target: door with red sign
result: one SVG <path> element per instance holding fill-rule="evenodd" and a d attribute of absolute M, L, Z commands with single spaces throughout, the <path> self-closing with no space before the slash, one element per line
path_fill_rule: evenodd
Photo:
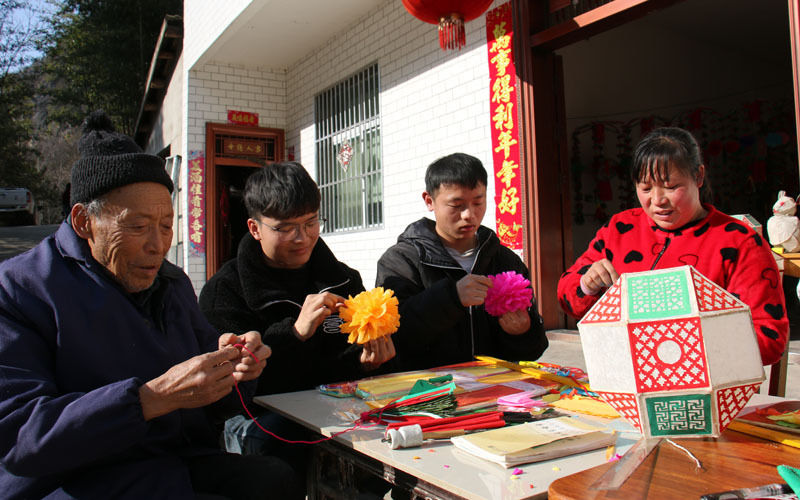
<path fill-rule="evenodd" d="M 280 129 L 215 123 L 206 123 L 206 154 L 207 158 L 206 181 L 206 219 L 207 225 L 206 246 L 206 273 L 207 279 L 214 275 L 224 262 L 235 257 L 238 243 L 247 232 L 246 222 L 247 216 L 242 197 L 246 179 L 256 169 L 283 160 L 284 144 L 284 131 Z"/>

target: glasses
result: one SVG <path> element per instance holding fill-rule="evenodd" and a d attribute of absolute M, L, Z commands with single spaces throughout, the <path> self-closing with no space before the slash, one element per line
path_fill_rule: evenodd
<path fill-rule="evenodd" d="M 308 221 L 302 224 L 283 224 L 276 226 L 269 225 L 259 220 L 257 222 L 273 231 L 281 241 L 288 241 L 294 239 L 300 235 L 301 227 L 306 236 L 312 237 L 317 236 L 324 226 L 327 219 L 323 218 L 316 218 L 316 219 Z"/>

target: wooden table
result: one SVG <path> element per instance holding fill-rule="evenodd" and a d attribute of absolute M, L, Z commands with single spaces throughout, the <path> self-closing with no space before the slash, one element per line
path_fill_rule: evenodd
<path fill-rule="evenodd" d="M 698 470 L 690 457 L 683 451 L 663 440 L 660 444 L 631 475 L 618 491 L 592 491 L 591 486 L 612 464 L 604 464 L 554 481 L 549 487 L 548 498 L 552 500 L 633 499 L 697 499 L 704 494 L 784 482 L 777 473 L 776 466 L 782 464 L 797 466 L 800 462 L 800 449 L 790 447 L 730 430 L 725 430 L 719 439 L 674 439 L 676 443 L 686 448 L 701 461 L 704 470 Z"/>

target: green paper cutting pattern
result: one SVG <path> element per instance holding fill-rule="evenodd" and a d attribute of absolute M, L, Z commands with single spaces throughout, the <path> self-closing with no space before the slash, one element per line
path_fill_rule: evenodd
<path fill-rule="evenodd" d="M 628 315 L 631 320 L 661 319 L 686 315 L 692 313 L 687 280 L 684 272 L 666 272 L 658 274 L 630 277 L 628 281 Z"/>
<path fill-rule="evenodd" d="M 711 412 L 712 411 L 710 394 L 689 394 L 683 395 L 652 397 L 646 399 L 647 412 L 651 435 L 656 436 L 712 434 Z"/>

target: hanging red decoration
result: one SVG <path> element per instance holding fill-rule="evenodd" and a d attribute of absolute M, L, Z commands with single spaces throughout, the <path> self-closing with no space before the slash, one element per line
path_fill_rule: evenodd
<path fill-rule="evenodd" d="M 444 50 L 461 49 L 465 44 L 465 32 L 464 23 L 473 20 L 485 12 L 491 4 L 493 0 L 402 0 L 403 5 L 411 15 L 425 22 L 438 25 L 440 47 Z"/>

